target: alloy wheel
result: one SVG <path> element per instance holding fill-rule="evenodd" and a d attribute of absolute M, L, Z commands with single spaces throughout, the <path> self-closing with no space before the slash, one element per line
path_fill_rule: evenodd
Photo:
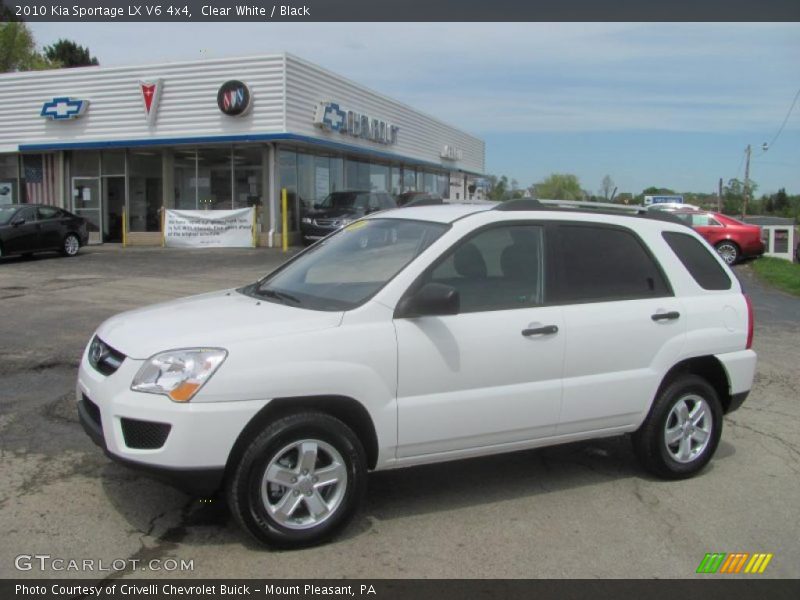
<path fill-rule="evenodd" d="M 711 439 L 713 421 L 710 408 L 706 401 L 697 394 L 687 394 L 679 399 L 673 406 L 668 415 L 664 430 L 664 442 L 671 458 L 680 463 L 686 464 L 693 461 L 703 454 Z"/>

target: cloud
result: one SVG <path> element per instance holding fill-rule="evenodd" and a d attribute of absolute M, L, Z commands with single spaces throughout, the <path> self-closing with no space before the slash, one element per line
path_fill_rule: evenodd
<path fill-rule="evenodd" d="M 730 131 L 764 131 L 766 136 L 778 126 L 800 82 L 796 65 L 800 62 L 800 24 L 538 23 L 333 23 L 95 24 L 73 24 L 69 35 L 92 50 L 105 65 L 159 62 L 289 51 L 475 133 L 514 131 L 627 131 L 650 130 L 723 132 Z M 50 43 L 64 34 L 60 24 L 31 23 L 39 43 Z M 800 128 L 800 118 L 789 121 L 787 129 Z"/>

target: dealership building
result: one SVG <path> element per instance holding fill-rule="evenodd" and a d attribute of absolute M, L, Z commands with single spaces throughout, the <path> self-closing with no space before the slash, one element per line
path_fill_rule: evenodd
<path fill-rule="evenodd" d="M 92 242 L 121 242 L 124 216 L 128 244 L 161 244 L 162 209 L 231 209 L 256 206 L 260 245 L 277 245 L 280 241 L 281 189 L 287 189 L 289 231 L 298 232 L 302 211 L 325 198 L 332 191 L 352 189 L 400 193 L 413 190 L 426 191 L 452 201 L 472 200 L 477 179 L 484 173 L 484 141 L 379 93 L 287 53 L 259 57 L 231 58 L 141 66 L 76 68 L 0 75 L 0 203 L 35 202 L 64 207 L 92 223 Z"/>

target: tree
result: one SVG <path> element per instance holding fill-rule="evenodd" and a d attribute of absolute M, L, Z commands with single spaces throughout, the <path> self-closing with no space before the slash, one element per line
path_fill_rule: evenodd
<path fill-rule="evenodd" d="M 781 188 L 772 198 L 773 209 L 777 213 L 782 213 L 786 212 L 789 207 L 789 200 L 785 188 Z"/>
<path fill-rule="evenodd" d="M 601 189 L 600 191 L 605 201 L 608 202 L 612 199 L 613 193 L 616 187 L 614 182 L 608 174 L 602 179 Z"/>
<path fill-rule="evenodd" d="M 556 174 L 550 175 L 541 182 L 536 184 L 536 196 L 543 199 L 566 200 L 583 200 L 585 196 L 577 176 L 572 174 Z"/>
<path fill-rule="evenodd" d="M 741 214 L 743 206 L 745 187 L 743 182 L 736 178 L 729 180 L 728 184 L 723 189 L 723 213 L 730 214 Z M 754 193 L 758 186 L 754 181 L 750 180 L 748 186 L 750 197 L 754 197 Z"/>
<path fill-rule="evenodd" d="M 491 200 L 500 201 L 505 199 L 508 189 L 508 180 L 507 176 L 503 175 L 499 179 L 495 176 L 489 176 L 491 187 L 487 197 Z"/>
<path fill-rule="evenodd" d="M 44 48 L 44 55 L 52 62 L 60 64 L 63 68 L 68 68 L 99 65 L 97 58 L 90 55 L 89 47 L 83 47 L 70 40 L 60 38 L 57 42 L 50 46 Z"/>
<path fill-rule="evenodd" d="M 24 22 L 9 22 L 0 24 L 0 72 L 8 72 L 36 70 L 58 67 L 37 51 L 34 37 Z"/>

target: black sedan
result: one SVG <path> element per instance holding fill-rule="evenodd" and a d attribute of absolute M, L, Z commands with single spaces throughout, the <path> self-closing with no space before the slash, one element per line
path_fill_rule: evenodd
<path fill-rule="evenodd" d="M 315 204 L 313 210 L 308 210 L 301 219 L 301 229 L 304 243 L 311 243 L 320 239 L 367 214 L 381 210 L 396 208 L 396 204 L 394 200 L 388 193 L 354 190 L 332 192 L 320 203 Z"/>
<path fill-rule="evenodd" d="M 59 251 L 66 256 L 75 256 L 80 248 L 88 242 L 88 225 L 86 220 L 62 209 L 52 206 L 29 204 L 11 204 L 9 205 L 0 205 L 0 257 L 15 255 L 29 255 L 35 252 Z"/>

